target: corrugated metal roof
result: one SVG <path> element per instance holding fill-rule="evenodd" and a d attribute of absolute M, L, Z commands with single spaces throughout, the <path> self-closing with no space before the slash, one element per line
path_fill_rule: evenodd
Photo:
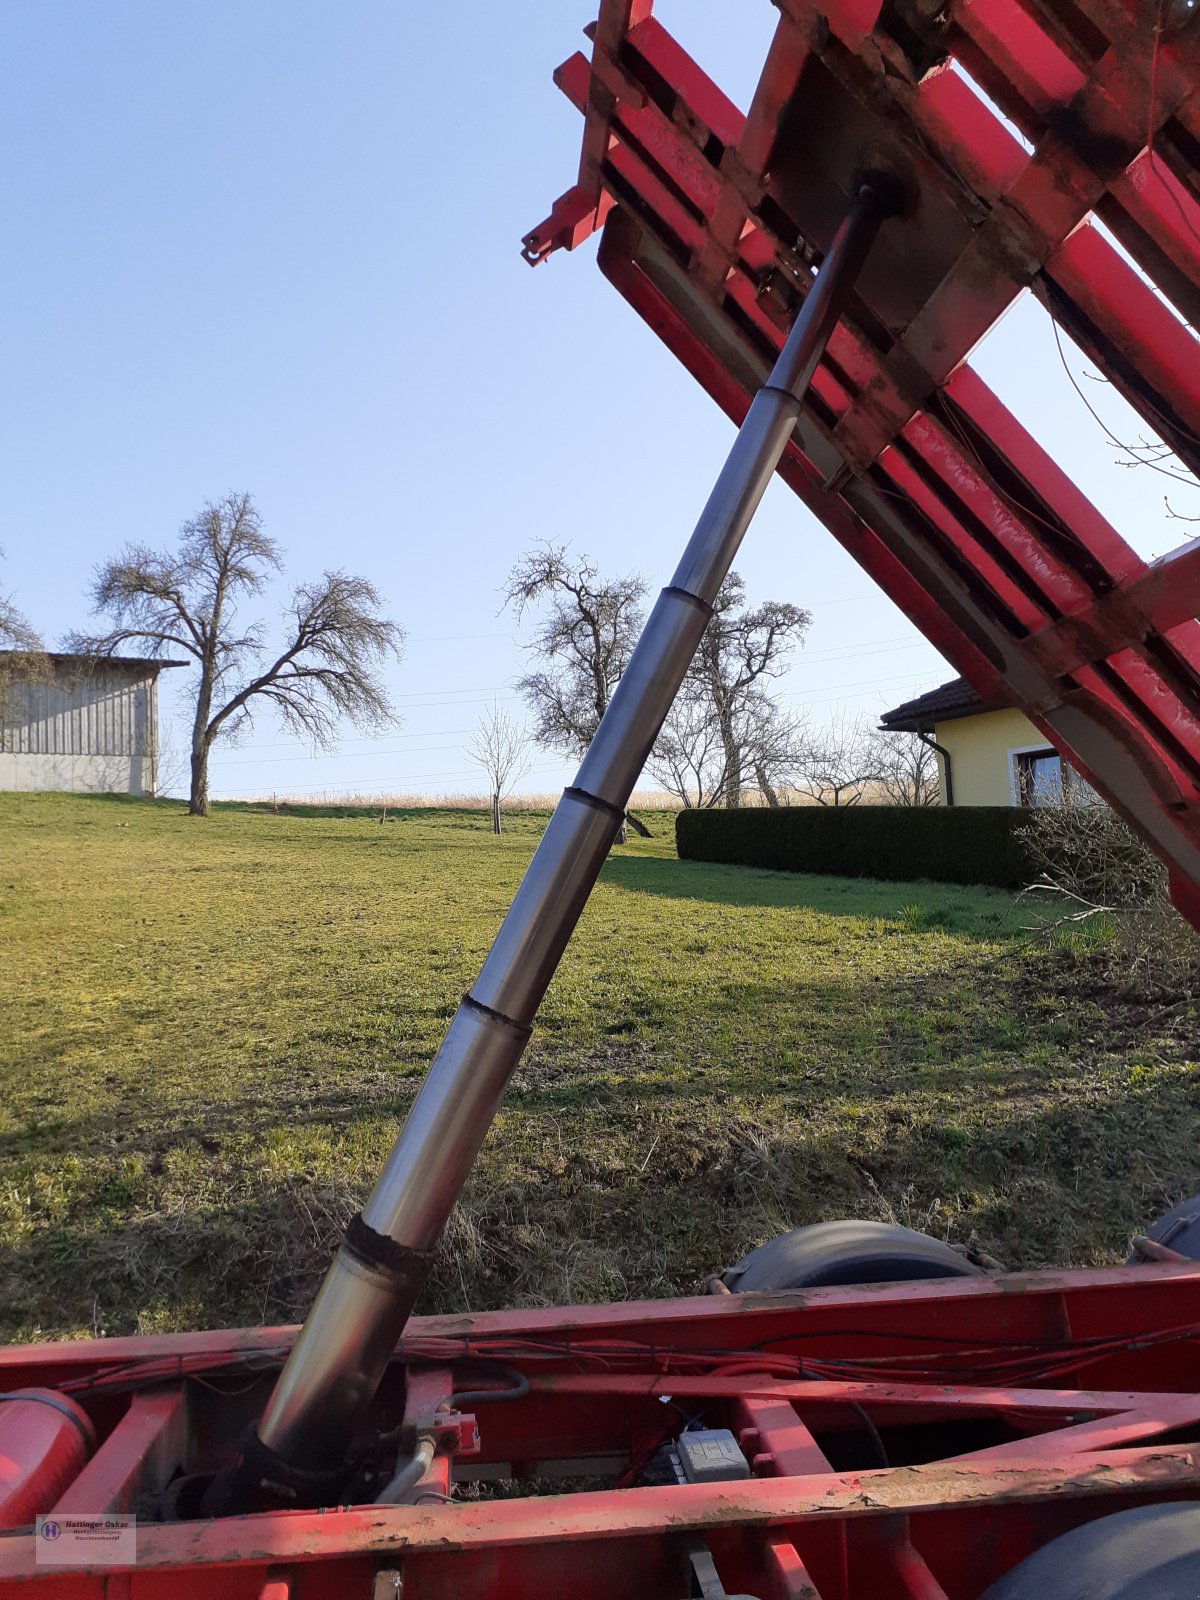
<path fill-rule="evenodd" d="M 57 664 L 70 664 L 85 670 L 99 666 L 110 667 L 151 668 L 155 670 L 174 667 L 184 667 L 192 664 L 190 660 L 126 655 L 98 656 L 68 652 L 0 650 L 0 658 L 9 657 L 27 658 L 32 655 L 43 656 L 48 660 Z"/>
<path fill-rule="evenodd" d="M 973 715 L 995 708 L 986 703 L 965 678 L 959 677 L 940 686 L 881 715 L 880 722 L 883 728 L 890 731 L 928 731 L 937 722 Z"/>

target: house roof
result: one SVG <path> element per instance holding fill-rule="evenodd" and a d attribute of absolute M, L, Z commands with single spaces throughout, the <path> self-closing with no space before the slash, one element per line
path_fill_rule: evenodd
<path fill-rule="evenodd" d="M 107 666 L 157 670 L 166 668 L 190 666 L 192 662 L 182 659 L 124 655 L 99 656 L 81 653 L 0 649 L 0 658 L 9 657 L 27 658 L 32 655 L 42 656 L 52 662 L 92 667 L 102 665 Z"/>
<path fill-rule="evenodd" d="M 987 703 L 964 678 L 959 677 L 944 684 L 881 715 L 880 724 L 885 731 L 930 731 L 936 723 L 973 715 L 995 708 Z"/>

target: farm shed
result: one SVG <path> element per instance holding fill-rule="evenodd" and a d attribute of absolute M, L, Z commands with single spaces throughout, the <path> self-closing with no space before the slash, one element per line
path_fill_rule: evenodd
<path fill-rule="evenodd" d="M 46 790 L 154 795 L 157 781 L 158 735 L 157 679 L 162 668 L 187 665 L 179 661 L 129 657 L 96 658 L 67 654 L 32 655 L 0 651 L 0 791 Z"/>

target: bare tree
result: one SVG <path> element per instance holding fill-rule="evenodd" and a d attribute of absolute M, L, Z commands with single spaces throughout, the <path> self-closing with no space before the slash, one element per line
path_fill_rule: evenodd
<path fill-rule="evenodd" d="M 16 713 L 20 698 L 17 689 L 18 684 L 44 679 L 49 674 L 49 663 L 41 636 L 16 605 L 11 595 L 0 594 L 0 723 L 6 722 Z"/>
<path fill-rule="evenodd" d="M 813 737 L 795 780 L 797 790 L 815 803 L 825 806 L 851 806 L 860 802 L 868 785 L 877 777 L 871 746 L 870 736 L 861 719 L 841 716 L 833 719 Z"/>
<path fill-rule="evenodd" d="M 516 724 L 498 704 L 494 703 L 490 711 L 481 718 L 468 747 L 468 758 L 483 769 L 488 777 L 493 833 L 502 833 L 501 802 L 528 771 L 530 764 L 528 733 Z"/>
<path fill-rule="evenodd" d="M 44 648 L 42 639 L 9 597 L 0 596 L 0 649 L 21 653 L 39 652 Z"/>
<path fill-rule="evenodd" d="M 867 744 L 868 758 L 875 784 L 890 805 L 922 807 L 937 805 L 940 797 L 939 778 L 935 751 L 914 732 L 892 732 L 885 729 L 876 729 Z"/>
<path fill-rule="evenodd" d="M 750 702 L 746 722 L 745 742 L 750 772 L 767 807 L 776 808 L 785 803 L 784 796 L 795 787 L 796 779 L 809 757 L 812 738 L 806 717 L 801 713 L 784 708 L 763 694 Z"/>
<path fill-rule="evenodd" d="M 174 553 L 159 553 L 135 544 L 98 568 L 91 592 L 95 613 L 107 613 L 113 624 L 106 633 L 72 635 L 69 649 L 105 657 L 134 642 L 158 657 L 179 649 L 195 658 L 200 668 L 192 726 L 189 811 L 196 816 L 208 814 L 208 758 L 215 740 L 247 730 L 260 703 L 271 706 L 288 729 L 306 735 L 316 747 L 329 748 L 336 740 L 341 719 L 366 729 L 394 724 L 395 716 L 379 674 L 388 656 L 399 657 L 404 635 L 398 625 L 380 616 L 381 596 L 368 579 L 330 570 L 318 581 L 296 587 L 284 615 L 285 641 L 276 652 L 267 652 L 265 622 L 240 623 L 237 602 L 261 594 L 271 572 L 281 570 L 282 547 L 264 532 L 250 495 L 229 493 L 184 524 Z"/>
<path fill-rule="evenodd" d="M 712 707 L 723 750 L 724 771 L 720 803 L 728 807 L 740 807 L 743 789 L 752 773 L 754 764 L 751 735 L 756 726 L 761 732 L 768 726 L 763 719 L 767 681 L 780 677 L 788 654 L 800 643 L 812 620 L 809 612 L 788 602 L 770 601 L 752 609 L 746 604 L 744 580 L 731 571 L 720 589 L 714 612 L 689 673 L 690 683 L 707 695 Z"/>
<path fill-rule="evenodd" d="M 596 566 L 586 555 L 571 561 L 566 546 L 544 543 L 524 557 L 511 573 L 504 594 L 519 621 L 530 606 L 546 601 L 546 609 L 528 649 L 546 665 L 540 670 L 526 675 L 516 685 L 536 718 L 534 737 L 545 746 L 581 755 L 591 741 L 629 659 L 641 628 L 645 585 L 637 574 L 607 581 L 600 578 Z"/>
<path fill-rule="evenodd" d="M 512 570 L 505 589 L 505 603 L 520 621 L 531 606 L 544 607 L 535 635 L 527 648 L 543 664 L 516 683 L 534 718 L 533 738 L 542 746 L 581 756 L 590 743 L 626 667 L 641 628 L 645 584 L 635 573 L 615 580 L 602 580 L 594 563 L 585 554 L 571 559 L 566 546 L 544 542 L 527 554 Z"/>
<path fill-rule="evenodd" d="M 779 806 L 784 792 L 803 763 L 807 749 L 807 725 L 802 717 L 785 709 L 763 692 L 755 690 L 746 695 L 732 717 L 732 738 L 722 729 L 720 716 L 702 683 L 690 678 L 684 684 L 652 752 L 649 767 L 657 782 L 686 808 L 712 808 L 726 803 L 729 746 L 736 751 L 743 778 L 753 781 L 768 806 Z"/>
<path fill-rule="evenodd" d="M 715 714 L 707 697 L 692 684 L 685 682 L 668 714 L 648 764 L 655 781 L 687 809 L 709 809 L 719 804 L 725 788 L 725 752 Z"/>

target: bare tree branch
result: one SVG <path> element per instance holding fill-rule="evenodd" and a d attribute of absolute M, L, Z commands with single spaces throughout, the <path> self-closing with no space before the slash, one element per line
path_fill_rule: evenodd
<path fill-rule="evenodd" d="M 540 623 L 527 649 L 544 664 L 516 684 L 534 716 L 534 737 L 540 745 L 578 755 L 588 747 L 628 661 L 641 628 L 645 585 L 636 574 L 609 581 L 600 579 L 596 565 L 586 556 L 570 560 L 566 546 L 543 543 L 524 557 L 512 571 L 505 589 L 505 603 L 520 621 L 532 606 L 543 605 Z"/>
<path fill-rule="evenodd" d="M 848 806 L 860 803 L 868 785 L 877 777 L 869 733 L 861 718 L 834 717 L 813 739 L 795 781 L 795 787 L 805 797 L 822 806 Z"/>
<path fill-rule="evenodd" d="M 369 731 L 394 723 L 395 713 L 377 674 L 389 655 L 399 654 L 403 636 L 397 625 L 376 615 L 383 599 L 369 580 L 340 572 L 326 572 L 321 582 L 297 587 L 290 606 L 290 638 L 286 647 L 265 670 L 239 689 L 211 719 L 208 728 L 213 736 L 228 724 L 230 734 L 251 720 L 255 697 L 269 701 L 286 727 L 326 749 L 336 742 L 341 718 Z"/>
<path fill-rule="evenodd" d="M 9 597 L 0 596 L 0 649 L 25 653 L 40 652 L 44 647 L 41 637 Z"/>
<path fill-rule="evenodd" d="M 876 788 L 890 805 L 922 807 L 938 805 L 940 797 L 939 777 L 935 752 L 915 733 L 876 729 L 865 742 L 865 753 Z"/>
<path fill-rule="evenodd" d="M 591 742 L 629 660 L 641 629 L 645 585 L 637 574 L 605 581 L 587 555 L 571 560 L 565 545 L 543 542 L 526 555 L 511 572 L 505 591 L 505 604 L 520 620 L 532 606 L 541 606 L 541 621 L 527 648 L 541 663 L 540 667 L 521 678 L 516 685 L 534 718 L 533 737 L 542 746 L 580 756 Z M 622 824 L 620 842 L 626 837 Z"/>
<path fill-rule="evenodd" d="M 704 695 L 710 703 L 723 749 L 723 773 L 719 803 L 729 807 L 740 806 L 743 790 L 754 775 L 754 747 L 756 736 L 760 746 L 759 766 L 765 771 L 771 763 L 764 758 L 784 728 L 777 718 L 772 729 L 766 683 L 785 671 L 786 657 L 800 644 L 811 623 L 811 613 L 788 602 L 770 601 L 752 609 L 746 603 L 744 581 L 732 571 L 722 584 L 711 619 L 688 675 L 687 693 Z"/>
<path fill-rule="evenodd" d="M 742 778 L 755 784 L 768 806 L 778 806 L 805 758 L 809 739 L 805 718 L 783 708 L 757 688 L 750 689 L 733 712 L 730 737 L 722 729 L 720 715 L 702 683 L 686 680 L 652 752 L 649 768 L 656 781 L 686 808 L 704 809 L 727 804 L 730 746 L 734 749 Z"/>
<path fill-rule="evenodd" d="M 264 532 L 250 495 L 229 493 L 184 524 L 173 555 L 134 545 L 98 569 L 92 591 L 94 612 L 107 613 L 113 624 L 106 633 L 72 635 L 67 645 L 77 652 L 105 656 L 135 642 L 156 658 L 178 648 L 195 658 L 200 668 L 192 730 L 190 811 L 206 814 L 208 756 L 214 741 L 251 727 L 256 701 L 268 703 L 286 726 L 324 749 L 336 741 L 341 720 L 369 730 L 394 723 L 396 717 L 380 678 L 388 657 L 399 657 L 404 637 L 399 625 L 380 616 L 381 595 L 367 579 L 340 572 L 326 572 L 321 581 L 297 587 L 287 610 L 286 643 L 265 666 L 261 660 L 266 638 L 265 621 L 239 622 L 238 603 L 261 595 L 272 572 L 282 568 L 280 545 Z"/>
<path fill-rule="evenodd" d="M 715 712 L 708 698 L 693 685 L 685 683 L 669 713 L 653 749 L 648 766 L 656 782 L 688 809 L 709 809 L 720 803 L 725 789 L 725 753 Z"/>

